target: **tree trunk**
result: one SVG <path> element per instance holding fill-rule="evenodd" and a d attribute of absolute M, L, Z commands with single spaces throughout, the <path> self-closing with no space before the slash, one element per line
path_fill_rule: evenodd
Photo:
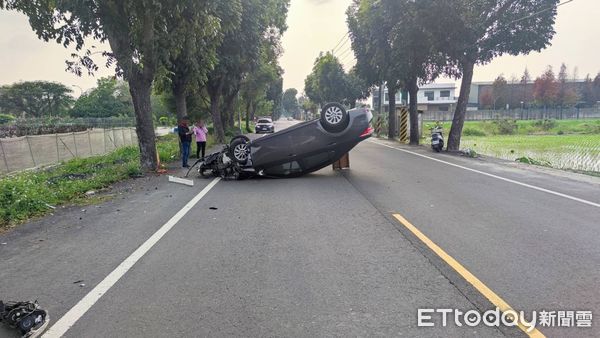
<path fill-rule="evenodd" d="M 388 87 L 389 104 L 388 117 L 388 139 L 392 140 L 395 138 L 396 130 L 396 107 L 395 100 L 397 89 L 393 87 Z"/>
<path fill-rule="evenodd" d="M 143 171 L 147 172 L 156 171 L 158 168 L 158 162 L 155 135 L 151 107 L 151 90 L 152 82 L 144 80 L 142 76 L 138 76 L 132 75 L 129 80 L 130 93 L 132 97 L 136 119 L 136 130 L 140 152 L 140 162 Z"/>
<path fill-rule="evenodd" d="M 188 115 L 187 112 L 187 104 L 186 100 L 187 98 L 187 94 L 184 86 L 175 84 L 173 88 L 173 92 L 175 99 L 177 120 L 180 121 L 186 116 Z"/>
<path fill-rule="evenodd" d="M 409 95 L 410 97 L 409 102 L 410 130 L 410 145 L 419 145 L 419 131 L 418 112 L 417 107 L 418 101 L 417 94 L 419 89 L 417 83 L 418 79 L 416 78 L 411 79 L 408 86 Z"/>
<path fill-rule="evenodd" d="M 221 116 L 219 109 L 220 90 L 215 90 L 213 91 L 209 91 L 210 101 L 210 110 L 213 123 L 214 132 L 216 137 L 216 141 L 219 143 L 225 143 L 225 135 L 222 121 Z"/>
<path fill-rule="evenodd" d="M 448 144 L 447 151 L 458 151 L 460 148 L 460 142 L 466 114 L 466 110 L 468 103 L 474 68 L 474 62 L 468 61 L 463 64 L 463 75 L 460 92 L 448 140 Z"/>
<path fill-rule="evenodd" d="M 245 115 L 246 119 L 245 124 L 246 132 L 250 132 L 250 127 L 249 123 L 250 119 L 250 112 L 252 105 L 251 101 L 249 99 L 248 102 L 246 104 L 246 111 Z"/>

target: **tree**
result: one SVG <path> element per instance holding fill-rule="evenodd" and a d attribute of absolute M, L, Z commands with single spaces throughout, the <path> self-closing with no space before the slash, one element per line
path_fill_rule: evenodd
<path fill-rule="evenodd" d="M 558 76 L 558 91 L 556 99 L 556 104 L 560 107 L 561 119 L 562 117 L 562 112 L 564 107 L 568 107 L 576 104 L 579 99 L 578 95 L 576 91 L 571 84 L 569 84 L 568 78 L 567 67 L 565 63 L 562 63 Z"/>
<path fill-rule="evenodd" d="M 36 117 L 65 115 L 70 108 L 73 101 L 71 94 L 72 90 L 64 85 L 56 82 L 38 81 L 30 81 L 16 83 L 12 85 L 1 87 L 0 94 L 0 109 L 4 112 L 27 117 Z"/>
<path fill-rule="evenodd" d="M 133 105 L 127 84 L 112 77 L 102 78 L 97 81 L 97 87 L 87 93 L 85 93 L 78 98 L 69 114 L 74 117 L 85 117 L 102 118 L 120 116 L 133 116 L 134 112 Z"/>
<path fill-rule="evenodd" d="M 307 97 L 307 96 L 302 95 L 298 100 L 298 102 L 301 108 L 304 112 L 306 117 L 311 118 L 317 114 L 318 105 Z"/>
<path fill-rule="evenodd" d="M 492 99 L 493 109 L 495 110 L 499 107 L 504 107 L 508 99 L 508 82 L 501 73 L 495 80 L 492 86 Z"/>
<path fill-rule="evenodd" d="M 402 70 L 397 68 L 393 53 L 394 48 L 390 35 L 397 20 L 386 15 L 385 5 L 382 1 L 374 0 L 354 0 L 346 12 L 352 46 L 357 62 L 355 67 L 357 73 L 368 84 L 381 86 L 385 84 L 388 90 L 389 101 L 388 118 L 388 138 L 393 139 L 396 132 L 396 116 L 395 100 L 396 94 L 403 84 L 400 79 L 402 78 Z"/>
<path fill-rule="evenodd" d="M 436 9 L 424 14 L 421 19 L 427 22 L 439 22 L 430 27 L 438 38 L 435 42 L 440 43 L 440 50 L 457 63 L 462 73 L 461 89 L 456 108 L 448 141 L 448 150 L 453 151 L 459 150 L 460 142 L 473 75 L 475 64 L 487 64 L 496 57 L 506 54 L 512 55 L 527 54 L 532 51 L 539 51 L 547 47 L 555 33 L 554 26 L 559 0 L 482 0 L 478 1 L 466 0 L 439 0 L 432 2 Z"/>
<path fill-rule="evenodd" d="M 594 106 L 597 102 L 599 97 L 597 95 L 594 86 L 594 84 L 590 76 L 590 74 L 588 74 L 585 79 L 582 91 L 582 99 L 586 104 L 586 105 L 590 107 Z"/>
<path fill-rule="evenodd" d="M 298 113 L 299 115 L 300 109 L 297 97 L 298 92 L 295 88 L 292 88 L 285 90 L 282 100 L 282 104 L 285 115 L 291 116 L 295 118 L 299 118 Z"/>
<path fill-rule="evenodd" d="M 530 91 L 528 88 L 531 81 L 531 77 L 527 68 L 526 67 L 520 81 L 521 93 L 521 102 L 526 103 L 530 103 L 532 98 L 531 97 Z"/>
<path fill-rule="evenodd" d="M 350 72 L 346 74 L 346 90 L 345 99 L 344 103 L 352 108 L 356 108 L 356 102 L 359 100 L 368 98 L 370 93 L 370 85 L 365 82 L 364 79 L 359 76 L 356 68 L 352 68 Z"/>
<path fill-rule="evenodd" d="M 433 43 L 434 37 L 428 26 L 428 22 L 421 19 L 422 15 L 428 13 L 434 9 L 431 1 L 391 0 L 374 1 L 370 0 L 356 0 L 347 11 L 348 23 L 353 41 L 352 46 L 357 57 L 357 72 L 363 75 L 368 85 L 378 83 L 383 78 L 387 84 L 390 101 L 389 108 L 389 137 L 393 138 L 395 131 L 395 99 L 397 91 L 401 89 L 408 91 L 410 98 L 409 103 L 411 131 L 410 140 L 411 144 L 419 144 L 417 103 L 419 84 L 430 82 L 443 72 L 453 73 L 453 68 L 448 58 L 436 50 L 437 44 Z"/>
<path fill-rule="evenodd" d="M 230 4 L 223 2 L 212 3 L 213 8 L 203 16 L 198 16 L 191 20 L 183 20 L 175 15 L 167 20 L 171 38 L 169 42 L 171 46 L 164 46 L 178 51 L 169 56 L 159 74 L 156 88 L 159 92 L 170 91 L 173 95 L 177 119 L 179 120 L 188 115 L 188 102 L 191 94 L 199 94 L 196 89 L 203 87 L 207 80 L 208 72 L 212 70 L 217 61 L 216 51 L 222 39 L 222 33 L 234 28 L 237 21 L 223 15 L 228 13 L 223 9 Z"/>
<path fill-rule="evenodd" d="M 314 63 L 312 72 L 305 80 L 305 92 L 312 101 L 322 105 L 331 102 L 342 102 L 346 100 L 347 93 L 346 86 L 346 74 L 341 63 L 332 53 L 328 52 L 324 54 L 320 53 Z"/>
<path fill-rule="evenodd" d="M 246 130 L 250 131 L 249 125 L 249 121 L 254 119 L 256 112 L 260 110 L 263 115 L 268 110 L 272 110 L 273 104 L 273 99 L 268 97 L 268 92 L 271 86 L 279 80 L 283 71 L 279 65 L 273 49 L 269 46 L 263 45 L 259 63 L 251 70 L 242 83 L 241 92 L 243 100 L 245 104 L 246 120 Z M 268 112 L 268 115 L 272 115 L 272 112 Z"/>
<path fill-rule="evenodd" d="M 539 77 L 535 80 L 534 85 L 534 99 L 536 100 L 537 104 L 542 105 L 545 109 L 556 104 L 559 90 L 559 86 L 551 66 L 548 66 L 545 72 Z"/>
<path fill-rule="evenodd" d="M 492 107 L 494 102 L 494 98 L 492 90 L 484 90 L 480 97 L 480 101 L 482 108 L 487 109 L 493 108 Z"/>
<path fill-rule="evenodd" d="M 0 3 L 0 7 L 22 12 L 29 17 L 31 26 L 43 41 L 54 40 L 65 46 L 74 45 L 78 51 L 82 49 L 87 38 L 108 42 L 112 50 L 101 53 L 108 58 L 107 66 L 116 65 L 116 74 L 123 77 L 128 81 L 136 118 L 136 130 L 139 142 L 141 167 L 146 171 L 153 171 L 157 169 L 158 164 L 151 107 L 151 97 L 152 85 L 158 69 L 173 53 L 177 53 L 184 46 L 176 46 L 170 43 L 172 38 L 170 20 L 200 21 L 211 8 L 211 1 L 177 0 L 125 0 L 121 1 L 103 0 L 62 1 L 44 0 L 33 2 L 18 0 L 5 0 Z M 68 68 L 76 74 L 81 75 L 84 70 L 91 74 L 99 68 L 92 58 L 93 53 L 89 49 L 82 55 L 73 55 L 76 61 L 67 61 Z"/>
<path fill-rule="evenodd" d="M 260 61 L 261 52 L 264 45 L 274 47 L 274 55 L 278 55 L 281 35 L 287 29 L 286 22 L 287 11 L 289 6 L 289 0 L 247 0 L 241 1 L 239 11 L 240 24 L 234 29 L 226 33 L 221 44 L 217 50 L 218 62 L 214 69 L 208 74 L 208 80 L 206 86 L 210 101 L 210 109 L 217 141 L 221 142 L 225 141 L 224 127 L 228 121 L 233 122 L 231 111 L 238 93 L 246 76 Z"/>
<path fill-rule="evenodd" d="M 273 120 L 278 120 L 282 115 L 282 108 L 283 84 L 283 79 L 280 75 L 278 79 L 277 79 L 269 85 L 267 90 L 266 97 L 267 101 L 272 102 L 272 116 Z"/>

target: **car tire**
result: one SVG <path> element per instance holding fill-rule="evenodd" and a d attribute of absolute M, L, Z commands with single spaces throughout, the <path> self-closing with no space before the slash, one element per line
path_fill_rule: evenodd
<path fill-rule="evenodd" d="M 339 132 L 343 130 L 348 126 L 349 122 L 349 117 L 347 112 L 341 104 L 337 103 L 327 103 L 321 110 L 321 123 L 324 129 L 329 132 Z"/>
<path fill-rule="evenodd" d="M 229 157 L 234 161 L 242 165 L 247 163 L 249 157 L 250 151 L 249 144 L 250 146 L 250 139 L 244 135 L 240 135 L 233 138 L 230 143 L 229 150 Z"/>

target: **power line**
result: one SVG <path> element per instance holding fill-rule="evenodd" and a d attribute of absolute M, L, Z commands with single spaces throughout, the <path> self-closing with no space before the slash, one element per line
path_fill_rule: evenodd
<path fill-rule="evenodd" d="M 342 38 L 340 40 L 335 46 L 332 50 L 332 52 L 336 52 L 335 51 L 340 45 L 344 40 L 344 39 L 348 37 L 349 33 L 350 32 L 346 32 Z"/>
<path fill-rule="evenodd" d="M 567 0 L 555 6 L 551 6 L 537 12 L 513 21 L 510 22 L 506 25 L 510 25 L 533 17 L 543 13 L 550 10 L 554 9 L 572 2 L 575 0 Z"/>
<path fill-rule="evenodd" d="M 352 48 L 349 48 L 347 49 L 342 53 L 337 56 L 339 60 L 340 59 L 341 59 L 348 55 L 349 52 L 352 51 Z"/>
<path fill-rule="evenodd" d="M 350 38 L 348 36 L 345 41 L 344 41 L 342 45 L 339 46 L 339 48 L 337 48 L 337 52 L 338 52 L 343 49 L 346 45 L 349 40 L 350 42 Z M 336 53 L 335 49 L 333 52 L 334 56 Z"/>

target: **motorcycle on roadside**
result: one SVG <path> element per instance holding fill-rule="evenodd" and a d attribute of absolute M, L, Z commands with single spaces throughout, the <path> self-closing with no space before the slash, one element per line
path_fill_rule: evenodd
<path fill-rule="evenodd" d="M 437 152 L 441 152 L 443 150 L 444 146 L 443 130 L 441 126 L 438 125 L 430 129 L 431 131 L 431 145 L 433 150 Z"/>

